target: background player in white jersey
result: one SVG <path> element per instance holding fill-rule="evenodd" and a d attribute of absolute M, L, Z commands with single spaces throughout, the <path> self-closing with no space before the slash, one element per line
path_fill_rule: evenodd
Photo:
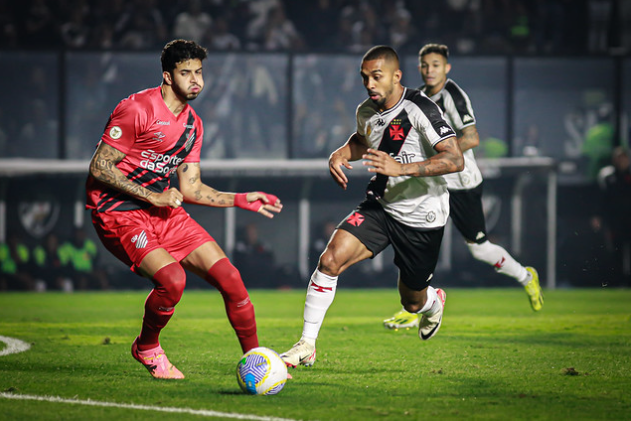
<path fill-rule="evenodd" d="M 419 70 L 425 83 L 420 89 L 432 99 L 442 110 L 447 121 L 457 133 L 459 144 L 464 156 L 465 167 L 462 172 L 444 175 L 450 195 L 450 215 L 454 224 L 464 238 L 473 257 L 494 267 L 497 272 L 510 276 L 524 286 L 527 293 L 533 310 L 538 311 L 542 308 L 543 298 L 536 269 L 529 267 L 524 267 L 511 256 L 504 248 L 488 241 L 482 203 L 483 178 L 475 160 L 473 149 L 479 144 L 479 137 L 476 127 L 476 121 L 469 97 L 454 81 L 447 77 L 451 67 L 448 61 L 449 51 L 447 45 L 435 44 L 426 44 L 419 52 Z M 415 327 L 419 322 L 419 316 L 404 309 L 384 321 L 384 326 L 391 329 Z"/>
<path fill-rule="evenodd" d="M 305 301 L 303 333 L 300 341 L 281 356 L 288 366 L 311 365 L 315 362 L 316 352 L 315 344 L 326 313 L 334 298 L 338 277 L 342 272 L 355 263 L 375 256 L 389 245 L 394 247 L 395 263 L 399 269 L 399 290 L 403 306 L 408 311 L 422 314 L 418 335 L 423 341 L 432 338 L 441 326 L 445 297 L 444 291 L 429 286 L 437 261 L 444 228 L 449 212 L 448 194 L 445 181 L 441 175 L 462 170 L 464 161 L 453 130 L 444 119 L 441 110 L 421 91 L 404 87 L 400 83 L 402 75 L 397 54 L 391 47 L 375 46 L 363 56 L 360 72 L 369 97 L 357 107 L 357 129 L 343 146 L 332 153 L 329 159 L 329 167 L 332 177 L 342 188 L 346 189 L 348 181 L 343 169 L 353 169 L 349 162 L 363 158 L 369 172 L 375 173 L 368 186 L 366 199 L 337 226 L 319 260 L 318 265 L 310 280 Z"/>

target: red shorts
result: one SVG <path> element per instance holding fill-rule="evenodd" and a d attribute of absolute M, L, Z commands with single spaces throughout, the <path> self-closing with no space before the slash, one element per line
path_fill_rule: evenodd
<path fill-rule="evenodd" d="M 175 259 L 179 262 L 204 243 L 215 240 L 181 207 L 176 209 L 169 207 L 150 207 L 152 208 L 127 211 L 99 213 L 92 211 L 92 222 L 104 246 L 122 262 L 129 265 L 134 272 L 147 254 L 155 249 L 164 248 Z"/>

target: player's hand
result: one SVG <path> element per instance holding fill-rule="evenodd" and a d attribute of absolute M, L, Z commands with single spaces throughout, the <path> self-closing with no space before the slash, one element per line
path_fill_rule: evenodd
<path fill-rule="evenodd" d="M 331 175 L 336 183 L 345 190 L 347 189 L 348 179 L 342 168 L 351 169 L 353 168 L 349 161 L 345 158 L 339 154 L 334 154 L 330 155 L 329 162 L 329 168 Z"/>
<path fill-rule="evenodd" d="M 181 192 L 173 187 L 161 193 L 155 193 L 151 194 L 148 198 L 151 204 L 158 207 L 165 207 L 169 206 L 175 208 L 181 207 L 183 200 L 183 196 Z"/>
<path fill-rule="evenodd" d="M 389 176 L 399 176 L 403 175 L 402 168 L 402 164 L 398 162 L 388 154 L 385 152 L 369 148 L 366 153 L 362 155 L 364 166 L 368 166 L 373 168 L 368 168 L 369 172 L 377 173 Z"/>
<path fill-rule="evenodd" d="M 275 195 L 262 192 L 251 192 L 247 193 L 238 193 L 235 195 L 234 206 L 259 213 L 269 218 L 274 218 L 274 213 L 278 213 L 282 210 L 283 206 L 279 198 Z"/>

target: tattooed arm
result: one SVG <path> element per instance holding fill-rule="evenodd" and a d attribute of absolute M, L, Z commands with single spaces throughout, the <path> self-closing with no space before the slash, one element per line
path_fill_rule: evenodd
<path fill-rule="evenodd" d="M 384 152 L 373 149 L 368 149 L 365 155 L 363 165 L 371 167 L 367 171 L 392 176 L 413 176 L 418 177 L 443 175 L 449 173 L 462 171 L 464 168 L 464 159 L 456 137 L 452 136 L 437 143 L 434 148 L 438 153 L 425 161 L 403 164 L 398 162 L 393 158 Z"/>
<path fill-rule="evenodd" d="M 167 206 L 177 207 L 181 205 L 182 195 L 177 189 L 173 188 L 161 193 L 155 193 L 129 180 L 116 166 L 126 155 L 115 148 L 109 145 L 104 142 L 100 142 L 91 160 L 89 169 L 90 175 L 99 181 L 113 188 L 136 198 L 160 207 Z"/>
<path fill-rule="evenodd" d="M 470 149 L 477 147 L 479 144 L 479 135 L 477 129 L 475 125 L 471 125 L 464 128 L 458 137 L 458 141 L 461 151 L 464 152 Z"/>
<path fill-rule="evenodd" d="M 270 218 L 274 215 L 270 212 L 279 213 L 283 206 L 277 198 L 275 203 L 270 203 L 270 196 L 262 192 L 250 192 L 246 194 L 244 204 L 236 204 L 235 199 L 238 193 L 222 192 L 202 183 L 199 163 L 184 163 L 178 167 L 177 173 L 180 184 L 180 189 L 186 203 L 190 203 L 215 207 L 228 207 L 237 206 L 241 207 L 258 212 Z M 247 205 L 260 200 L 263 204 L 257 209 L 251 208 Z"/>

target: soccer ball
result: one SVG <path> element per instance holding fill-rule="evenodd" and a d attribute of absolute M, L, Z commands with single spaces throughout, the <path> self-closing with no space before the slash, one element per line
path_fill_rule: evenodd
<path fill-rule="evenodd" d="M 238 382 L 242 390 L 247 393 L 257 395 L 270 395 L 279 393 L 283 388 L 287 379 L 287 368 L 285 363 L 275 351 L 265 347 L 257 347 L 245 353 L 241 358 L 237 366 L 236 374 Z"/>

